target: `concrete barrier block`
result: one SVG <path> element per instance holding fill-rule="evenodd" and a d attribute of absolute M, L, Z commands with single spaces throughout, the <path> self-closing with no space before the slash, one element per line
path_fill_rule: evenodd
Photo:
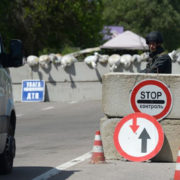
<path fill-rule="evenodd" d="M 69 93 L 70 97 L 65 98 L 75 100 L 72 92 L 71 86 L 66 86 L 66 82 L 72 84 L 72 82 L 79 84 L 86 83 L 86 89 L 83 84 L 82 88 L 79 92 L 83 92 L 82 96 L 79 95 L 80 99 L 83 95 L 86 100 L 86 91 L 87 93 L 87 98 L 92 97 L 92 100 L 97 98 L 98 100 L 102 98 L 101 93 L 101 83 L 103 75 L 109 73 L 110 69 L 108 64 L 101 64 L 99 63 L 96 70 L 91 68 L 83 62 L 76 62 L 75 64 L 68 68 L 64 70 L 61 66 L 50 64 L 48 68 L 46 69 L 41 68 L 40 65 L 35 66 L 32 68 L 27 64 L 21 67 L 15 68 L 9 68 L 9 72 L 11 77 L 14 88 L 14 96 L 15 100 L 19 101 L 21 94 L 21 84 L 22 80 L 34 79 L 34 80 L 38 79 L 47 81 L 46 83 L 56 84 L 61 83 L 61 85 L 56 87 L 61 87 L 64 82 L 65 87 L 60 89 L 63 94 L 64 92 L 64 98 Z M 123 86 L 126 88 L 127 82 L 135 83 L 134 77 L 135 73 L 145 68 L 146 62 L 139 63 L 135 62 L 129 68 L 125 68 L 121 64 L 115 71 L 117 72 L 114 74 L 118 74 L 118 72 L 123 72 L 124 75 L 128 73 L 132 75 L 132 78 L 127 78 L 121 80 Z M 123 107 L 123 114 L 129 114 L 129 111 L 132 112 L 130 108 L 126 103 L 128 96 L 122 96 L 114 102 L 111 101 L 111 97 L 106 96 L 104 103 L 105 104 L 108 97 L 109 99 L 110 97 L 109 106 L 112 105 L 112 108 L 119 106 L 119 102 L 115 102 L 118 101 L 124 101 L 125 103 Z M 173 73 L 180 74 L 180 66 L 177 62 L 172 64 L 172 69 Z M 105 105 L 103 106 L 107 115 L 110 116 L 118 116 L 119 112 L 119 109 L 113 109 L 118 113 L 114 115 L 114 114 L 110 112 L 113 112 L 108 110 L 107 104 Z M 54 94 L 51 94 L 56 90 L 52 90 L 52 92 L 48 90 L 49 97 L 53 97 L 52 102 L 56 99 L 62 100 L 63 95 L 62 93 L 60 97 L 56 92 L 57 98 L 54 98 Z M 177 79 L 170 78 L 170 80 L 175 81 L 171 84 L 176 88 L 172 91 L 176 91 L 178 96 L 179 91 L 177 88 L 180 82 L 176 82 Z M 96 89 L 91 92 L 100 91 L 100 92 L 96 92 L 94 96 L 89 94 L 88 85 L 91 89 L 91 83 L 94 83 L 94 89 Z M 111 91 L 119 93 L 118 89 L 115 90 L 114 87 L 109 87 L 108 85 L 104 85 L 111 88 L 105 92 Z M 113 86 L 120 81 L 113 80 L 112 83 Z M 127 88 L 120 91 L 127 93 Z M 180 99 L 175 96 L 175 103 Z M 174 110 L 171 112 L 172 118 L 177 116 L 173 116 Z M 129 88 L 131 88 L 131 84 L 128 84 Z M 76 101 L 78 96 L 76 96 L 75 99 Z M 74 87 L 73 92 L 75 92 L 75 88 Z M 99 94 L 99 97 L 95 96 Z M 50 102 L 52 100 L 49 98 Z M 49 88 L 46 89 L 49 90 Z M 78 92 L 78 88 L 77 91 Z"/>
<path fill-rule="evenodd" d="M 167 117 L 165 118 L 180 118 L 180 110 L 179 112 L 180 104 L 180 75 L 176 75 L 172 74 L 171 75 L 165 74 L 159 74 L 127 73 L 108 73 L 103 76 L 102 97 L 102 102 L 103 112 L 109 117 L 123 117 L 133 112 L 132 108 L 131 110 L 130 94 L 132 90 L 135 86 L 136 84 L 145 79 L 155 79 L 159 80 L 163 82 L 169 87 L 173 97 L 173 106 L 171 111 Z"/>
<path fill-rule="evenodd" d="M 107 119 L 106 117 L 105 117 L 100 120 L 100 127 L 101 135 L 103 146 L 105 158 L 108 160 L 119 159 L 117 160 L 122 160 L 124 159 L 117 151 L 114 145 L 113 134 L 114 136 L 114 130 L 116 126 L 120 119 L 120 118 Z"/>
<path fill-rule="evenodd" d="M 34 79 L 42 79 L 48 82 L 69 82 L 73 80 L 76 81 L 102 81 L 102 75 L 108 72 L 108 68 L 107 67 L 100 64 L 98 64 L 97 69 L 93 69 L 84 63 L 82 62 L 78 62 L 64 69 L 59 65 L 49 64 L 48 68 L 46 69 L 44 69 L 40 66 L 39 66 L 32 68 L 33 78 Z"/>
<path fill-rule="evenodd" d="M 180 146 L 180 119 L 165 119 L 161 121 L 160 122 L 164 132 L 164 143 L 162 148 L 158 154 L 153 158 L 152 157 L 152 161 L 158 162 L 176 162 L 178 149 Z M 114 139 L 113 139 L 115 127 L 121 119 L 122 118 L 113 118 L 109 119 L 105 117 L 100 120 L 100 127 L 102 139 L 103 146 L 105 157 L 105 158 L 110 160 L 117 159 L 122 160 L 124 159 L 117 151 L 114 145 Z"/>
<path fill-rule="evenodd" d="M 15 102 L 21 102 L 21 84 L 13 84 L 12 87 L 13 93 L 13 97 Z"/>
<path fill-rule="evenodd" d="M 21 83 L 22 81 L 23 80 L 32 79 L 32 74 L 31 69 L 26 63 L 26 65 L 16 68 L 9 68 L 9 72 L 12 80 L 12 83 Z"/>
<path fill-rule="evenodd" d="M 71 81 L 73 82 L 52 83 L 46 82 L 46 91 L 45 100 L 48 101 L 59 101 L 63 102 L 68 101 L 79 101 L 96 100 L 100 100 L 102 95 L 101 93 L 102 91 L 102 87 L 100 83 L 98 82 L 77 82 Z"/>
<path fill-rule="evenodd" d="M 160 123 L 163 129 L 165 137 L 164 139 L 164 143 L 162 149 L 160 151 L 152 160 L 153 161 L 174 162 L 176 162 L 178 153 L 178 150 L 180 146 L 180 119 L 166 119 L 161 121 L 160 122 Z"/>

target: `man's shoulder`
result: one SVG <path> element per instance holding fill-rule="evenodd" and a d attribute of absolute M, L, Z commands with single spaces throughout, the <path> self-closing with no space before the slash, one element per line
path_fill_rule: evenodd
<path fill-rule="evenodd" d="M 158 59 L 166 61 L 164 60 L 171 60 L 170 55 L 169 57 L 168 53 L 164 52 L 158 55 Z"/>

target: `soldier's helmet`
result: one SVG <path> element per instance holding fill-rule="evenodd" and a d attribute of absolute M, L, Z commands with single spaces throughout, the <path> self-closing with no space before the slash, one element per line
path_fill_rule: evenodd
<path fill-rule="evenodd" d="M 146 44 L 149 44 L 151 42 L 155 42 L 159 44 L 163 43 L 163 39 L 161 33 L 157 31 L 152 31 L 154 32 L 150 32 L 146 37 Z"/>

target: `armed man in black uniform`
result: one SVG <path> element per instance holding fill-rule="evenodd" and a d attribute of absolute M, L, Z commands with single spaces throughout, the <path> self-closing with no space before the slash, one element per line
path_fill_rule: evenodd
<path fill-rule="evenodd" d="M 156 31 L 149 33 L 146 37 L 146 43 L 148 44 L 150 53 L 149 55 L 150 57 L 148 60 L 148 62 L 145 70 L 144 70 L 141 72 L 148 73 L 162 73 L 171 74 L 172 72 L 172 63 L 171 59 L 168 54 L 165 53 L 163 48 L 162 47 L 163 39 L 161 33 L 160 33 Z"/>

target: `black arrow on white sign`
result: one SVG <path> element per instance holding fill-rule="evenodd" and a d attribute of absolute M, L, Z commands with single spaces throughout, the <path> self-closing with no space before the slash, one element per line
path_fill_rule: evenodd
<path fill-rule="evenodd" d="M 139 137 L 139 139 L 143 140 L 142 141 L 141 146 L 141 151 L 142 153 L 146 153 L 147 151 L 147 139 L 151 139 L 148 133 L 147 134 L 147 130 L 144 128 L 142 132 Z"/>

